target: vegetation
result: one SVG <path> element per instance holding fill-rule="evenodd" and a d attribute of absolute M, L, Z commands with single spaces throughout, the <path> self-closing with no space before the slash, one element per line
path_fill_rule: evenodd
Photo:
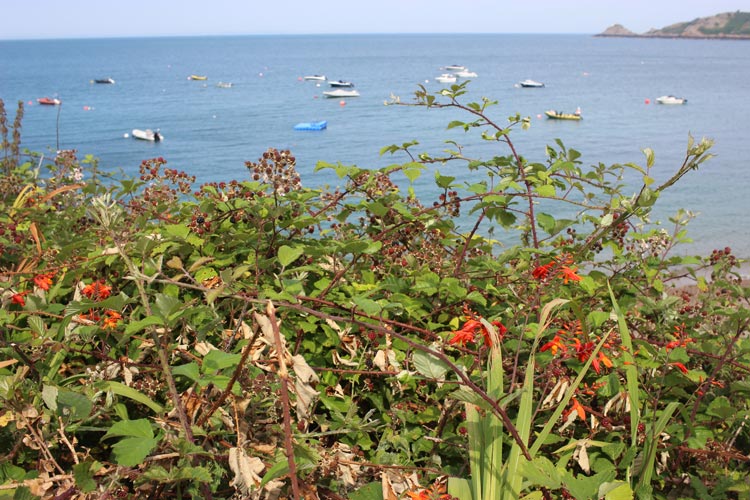
<path fill-rule="evenodd" d="M 530 122 L 515 115 L 502 124 L 491 115 L 493 101 L 468 102 L 465 83 L 433 95 L 420 88 L 408 104 L 395 98 L 391 105 L 463 110 L 467 119 L 448 124 L 458 134 L 478 134 L 496 149 L 491 158 L 474 158 L 455 140 L 442 152 L 418 152 L 414 141 L 383 148 L 397 163 L 377 171 L 320 162 L 318 169 L 333 169 L 343 184 L 335 189 L 305 187 L 290 151 L 267 150 L 257 162 L 248 162 L 248 179 L 193 186 L 194 179 L 158 158 L 143 161 L 138 179 L 99 171 L 96 159 L 61 151 L 50 165 L 19 154 L 22 102 L 13 125 L 1 107 L 0 260 L 0 498 L 98 498 L 491 499 L 750 498 L 750 366 L 747 362 L 750 290 L 739 281 L 738 262 L 728 247 L 704 257 L 680 257 L 672 251 L 685 240 L 689 211 L 673 215 L 670 232 L 648 218 L 661 193 L 710 159 L 710 140 L 688 141 L 685 162 L 660 186 L 651 175 L 655 154 L 645 150 L 645 165 L 581 165 L 579 153 L 558 141 L 548 147 L 545 162 L 529 161 L 510 139 Z M 411 182 L 430 172 L 440 195 L 429 203 Z M 448 162 L 465 165 L 465 180 L 439 173 Z M 635 174 L 642 184 L 632 193 L 625 180 Z M 519 243 L 505 246 L 497 237 L 512 234 Z"/>

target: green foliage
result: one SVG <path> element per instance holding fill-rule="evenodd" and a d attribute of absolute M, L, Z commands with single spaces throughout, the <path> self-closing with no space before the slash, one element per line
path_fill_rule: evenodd
<path fill-rule="evenodd" d="M 502 123 L 491 115 L 495 101 L 464 102 L 470 91 L 463 83 L 432 94 L 420 86 L 412 103 L 395 100 L 391 105 L 460 111 L 467 119 L 449 122 L 452 138 L 443 152 L 418 152 L 414 141 L 382 148 L 396 162 L 378 170 L 322 162 L 315 168 L 332 170 L 342 181 L 338 190 L 305 187 L 291 152 L 270 149 L 248 166 L 248 178 L 193 187 L 193 179 L 157 158 L 144 161 L 138 179 L 102 173 L 95 160 L 64 151 L 47 163 L 22 163 L 15 130 L 0 107 L 3 175 L 0 179 L 0 322 L 0 487 L 16 496 L 55 496 L 72 488 L 90 498 L 121 496 L 228 498 L 404 498 L 406 492 L 438 498 L 446 491 L 459 498 L 713 498 L 748 494 L 748 427 L 750 290 L 739 280 L 738 261 L 728 248 L 704 257 L 681 257 L 672 250 L 685 239 L 689 212 L 675 214 L 670 232 L 649 220 L 660 195 L 710 158 L 711 141 L 689 138 L 684 162 L 662 185 L 653 180 L 654 153 L 645 149 L 645 164 L 582 165 L 580 152 L 555 140 L 542 159 L 524 157 L 511 140 L 531 123 L 518 115 Z M 494 150 L 490 158 L 473 157 L 460 142 L 460 134 L 476 134 Z M 417 193 L 416 180 L 434 179 L 433 189 Z"/>

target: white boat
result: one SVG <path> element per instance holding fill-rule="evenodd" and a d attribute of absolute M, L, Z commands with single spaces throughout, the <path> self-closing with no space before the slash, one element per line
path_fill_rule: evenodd
<path fill-rule="evenodd" d="M 518 83 L 518 86 L 526 88 L 538 88 L 543 87 L 546 85 L 544 83 L 536 81 L 530 79 L 526 79 Z"/>
<path fill-rule="evenodd" d="M 445 70 L 450 71 L 465 71 L 468 69 L 464 66 L 458 65 L 449 65 L 444 67 Z"/>
<path fill-rule="evenodd" d="M 478 76 L 477 72 L 469 71 L 467 68 L 466 70 L 458 71 L 454 73 L 455 76 L 459 78 L 473 78 Z"/>
<path fill-rule="evenodd" d="M 160 142 L 163 138 L 159 131 L 153 131 L 150 129 L 143 130 L 139 129 L 132 129 L 132 136 L 137 139 L 154 142 Z"/>
<path fill-rule="evenodd" d="M 684 104 L 688 101 L 686 98 L 676 97 L 672 95 L 667 95 L 656 98 L 656 102 L 660 104 Z"/>
<path fill-rule="evenodd" d="M 115 80 L 113 78 L 110 77 L 106 78 L 94 79 L 93 82 L 99 84 L 114 84 L 115 82 Z"/>
<path fill-rule="evenodd" d="M 452 74 L 448 73 L 445 73 L 435 78 L 435 81 L 439 83 L 455 83 L 457 80 L 456 76 Z"/>
<path fill-rule="evenodd" d="M 340 80 L 336 80 L 332 81 L 329 81 L 329 85 L 332 87 L 346 88 L 350 88 L 354 86 L 355 85 L 351 82 Z"/>
<path fill-rule="evenodd" d="M 230 88 L 234 85 L 230 82 L 221 82 L 221 81 L 216 84 L 216 87 L 221 88 Z"/>
<path fill-rule="evenodd" d="M 328 98 L 339 98 L 352 97 L 356 97 L 361 96 L 357 90 L 340 88 L 332 91 L 323 92 L 323 95 Z"/>
<path fill-rule="evenodd" d="M 308 75 L 303 77 L 304 80 L 311 81 L 325 81 L 327 76 L 323 75 Z"/>

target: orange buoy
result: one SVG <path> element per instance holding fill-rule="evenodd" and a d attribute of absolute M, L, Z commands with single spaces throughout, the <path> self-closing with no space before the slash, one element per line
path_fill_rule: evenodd
<path fill-rule="evenodd" d="M 346 105 L 346 101 L 344 100 L 342 100 L 339 102 L 340 106 L 344 106 Z"/>
<path fill-rule="evenodd" d="M 645 104 L 650 104 L 650 99 L 646 98 L 648 99 L 645 99 Z"/>

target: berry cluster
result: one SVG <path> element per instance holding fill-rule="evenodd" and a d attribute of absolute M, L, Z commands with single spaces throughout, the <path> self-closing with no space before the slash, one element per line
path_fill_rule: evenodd
<path fill-rule="evenodd" d="M 724 262 L 731 267 L 736 266 L 737 262 L 736 256 L 732 255 L 730 246 L 723 249 L 714 249 L 711 254 L 709 258 L 710 264 L 715 265 Z"/>
<path fill-rule="evenodd" d="M 433 202 L 433 207 L 437 208 L 441 207 L 445 209 L 447 215 L 454 217 L 460 216 L 460 209 L 461 199 L 457 191 L 447 191 L 439 195 L 439 201 Z"/>
<path fill-rule="evenodd" d="M 296 159 L 289 150 L 284 150 L 280 151 L 274 148 L 269 148 L 262 156 L 258 162 L 246 162 L 245 165 L 251 171 L 253 180 L 262 182 L 268 184 L 276 194 L 285 194 L 302 187 L 300 177 L 296 169 Z"/>

